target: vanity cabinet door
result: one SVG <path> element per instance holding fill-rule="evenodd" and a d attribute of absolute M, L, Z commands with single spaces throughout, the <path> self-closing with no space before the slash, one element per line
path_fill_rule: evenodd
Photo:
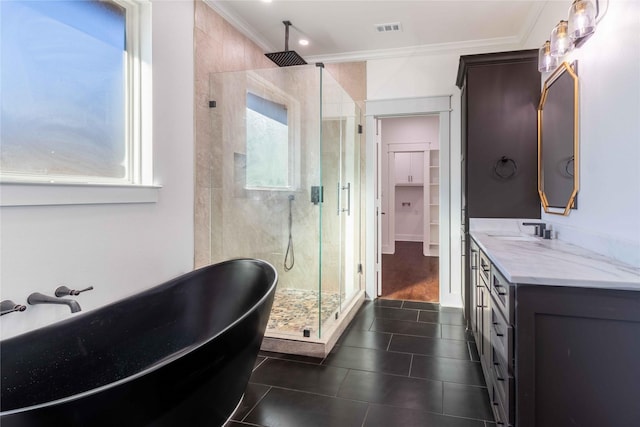
<path fill-rule="evenodd" d="M 478 300 L 478 304 L 476 310 L 476 319 L 478 331 L 476 339 L 476 343 L 486 383 L 488 387 L 492 384 L 491 371 L 491 345 L 490 341 L 491 325 L 491 296 L 488 288 L 482 275 L 478 275 L 478 282 L 477 290 Z"/>
<path fill-rule="evenodd" d="M 492 363 L 491 358 L 491 345 L 490 340 L 492 325 L 491 300 L 490 292 L 485 288 L 484 304 L 482 310 L 482 340 L 483 352 L 481 356 L 482 362 L 486 367 L 486 371 L 490 372 Z M 491 377 L 489 374 L 486 378 L 489 384 Z"/>
<path fill-rule="evenodd" d="M 474 339 L 478 340 L 478 324 L 477 317 L 479 304 L 478 303 L 477 293 L 478 281 L 478 265 L 479 249 L 475 242 L 471 241 L 470 256 L 470 286 L 471 290 L 470 295 L 471 299 L 470 303 L 471 307 L 471 313 L 470 318 L 471 330 L 474 335 Z"/>
<path fill-rule="evenodd" d="M 466 151 L 463 156 L 465 167 L 465 180 L 462 184 L 466 202 L 466 213 L 469 218 L 540 218 L 541 213 L 540 202 L 537 190 L 537 107 L 540 97 L 540 75 L 537 69 L 538 50 L 525 50 L 521 51 L 461 56 L 456 85 L 463 90 L 462 109 L 464 115 L 462 133 Z"/>
<path fill-rule="evenodd" d="M 517 395 L 516 422 L 518 427 L 561 427 L 570 426 L 595 427 L 640 426 L 640 362 L 640 291 L 551 286 L 518 285 L 516 299 L 517 334 L 516 339 L 516 361 Z"/>

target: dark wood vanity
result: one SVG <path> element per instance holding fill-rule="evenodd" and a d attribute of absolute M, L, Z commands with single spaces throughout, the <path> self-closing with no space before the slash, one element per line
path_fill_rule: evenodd
<path fill-rule="evenodd" d="M 464 288 L 462 293 L 466 319 L 470 318 L 467 301 L 471 299 L 470 290 L 469 241 L 468 230 L 469 218 L 540 218 L 541 212 L 538 193 L 537 152 L 537 110 L 540 98 L 540 75 L 537 69 L 537 50 L 517 51 L 461 56 L 456 83 L 461 90 L 461 157 L 462 161 L 461 216 L 462 253 L 461 266 Z"/>
<path fill-rule="evenodd" d="M 494 242 L 482 236 L 485 246 L 471 239 L 471 326 L 480 357 L 497 425 L 524 427 L 564 427 L 568 426 L 597 427 L 640 426 L 640 420 L 640 310 L 640 274 L 633 280 L 633 268 L 625 279 L 630 283 L 614 282 L 622 276 L 612 272 L 612 283 L 582 282 L 585 278 L 577 278 L 573 285 L 556 286 L 545 283 L 514 283 L 506 279 L 505 274 L 492 259 L 509 266 L 510 261 L 503 262 L 502 255 L 487 250 Z M 509 249 L 517 254 L 518 244 L 529 245 L 523 249 L 530 255 L 539 242 L 511 242 Z M 558 263 L 573 263 L 562 246 Z M 559 242 L 549 242 L 550 260 Z M 548 281 L 553 275 L 540 270 L 541 281 Z M 596 262 L 584 257 L 584 263 L 606 262 L 598 257 Z M 540 281 L 533 276 L 530 281 Z"/>
<path fill-rule="evenodd" d="M 511 218 L 529 218 L 539 223 L 542 202 L 545 212 L 566 215 L 576 206 L 578 186 L 578 80 L 575 64 L 563 63 L 544 84 L 541 103 L 541 76 L 537 70 L 537 50 L 461 56 L 457 79 L 462 95 L 462 242 L 463 300 L 468 329 L 473 333 L 497 426 L 518 427 L 640 427 L 640 269 L 559 240 L 545 240 L 522 233 L 522 222 Z"/>

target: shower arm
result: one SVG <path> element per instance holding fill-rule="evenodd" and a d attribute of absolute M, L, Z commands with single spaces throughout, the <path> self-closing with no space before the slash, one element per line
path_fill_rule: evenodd
<path fill-rule="evenodd" d="M 283 23 L 285 26 L 285 51 L 288 51 L 289 49 L 289 27 L 293 24 L 289 21 L 283 21 Z"/>

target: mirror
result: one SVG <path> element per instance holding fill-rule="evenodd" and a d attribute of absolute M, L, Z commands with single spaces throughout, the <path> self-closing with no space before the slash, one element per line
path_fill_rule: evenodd
<path fill-rule="evenodd" d="M 571 209 L 576 207 L 576 198 L 578 190 L 578 174 L 579 170 L 578 157 L 578 142 L 579 138 L 578 115 L 578 77 L 576 73 L 576 63 L 570 64 L 564 61 L 545 82 L 538 110 L 538 190 L 544 210 L 548 213 L 563 215 L 568 215 Z"/>

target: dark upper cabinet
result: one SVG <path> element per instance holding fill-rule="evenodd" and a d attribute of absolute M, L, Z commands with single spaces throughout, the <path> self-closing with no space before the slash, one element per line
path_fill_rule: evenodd
<path fill-rule="evenodd" d="M 456 84 L 462 89 L 463 206 L 465 222 L 468 217 L 489 218 L 540 218 L 541 211 L 537 188 L 537 108 L 540 97 L 540 75 L 537 69 L 537 50 L 461 56 Z"/>

